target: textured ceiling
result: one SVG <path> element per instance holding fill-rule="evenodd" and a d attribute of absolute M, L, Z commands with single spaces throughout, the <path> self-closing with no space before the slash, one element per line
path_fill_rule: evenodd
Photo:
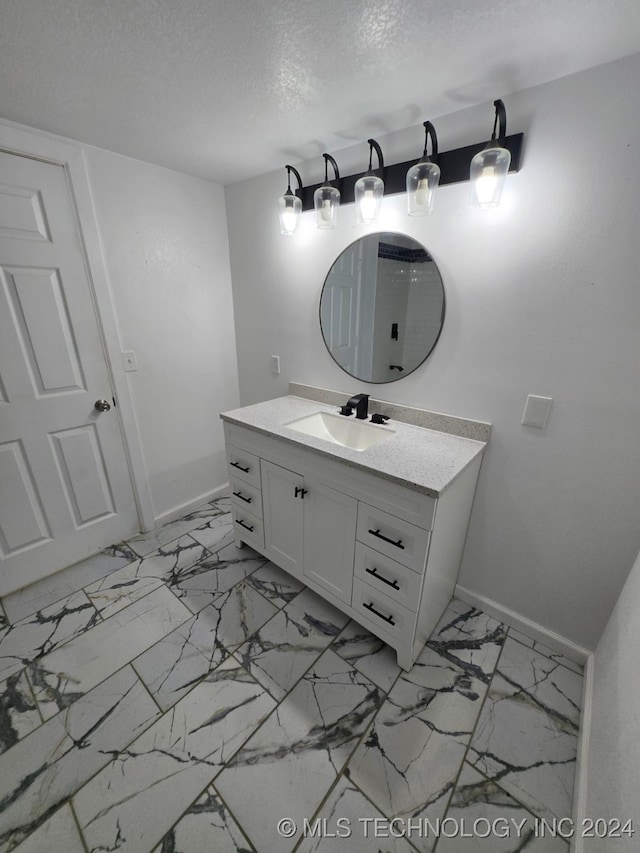
<path fill-rule="evenodd" d="M 0 116 L 108 149 L 227 184 L 348 146 L 373 134 L 383 134 L 640 51 L 640 0 L 0 0 Z"/>

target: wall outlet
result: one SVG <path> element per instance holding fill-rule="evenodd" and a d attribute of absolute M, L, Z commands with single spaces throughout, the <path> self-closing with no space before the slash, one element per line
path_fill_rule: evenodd
<path fill-rule="evenodd" d="M 271 371 L 273 374 L 280 375 L 280 357 L 276 355 L 271 355 Z"/>
<path fill-rule="evenodd" d="M 136 353 L 133 351 L 123 351 L 122 354 L 124 368 L 125 372 L 133 372 L 138 370 L 137 363 Z"/>
<path fill-rule="evenodd" d="M 524 425 L 539 428 L 544 428 L 547 423 L 551 409 L 552 402 L 552 398 L 539 396 L 529 395 L 527 399 L 521 422 Z"/>

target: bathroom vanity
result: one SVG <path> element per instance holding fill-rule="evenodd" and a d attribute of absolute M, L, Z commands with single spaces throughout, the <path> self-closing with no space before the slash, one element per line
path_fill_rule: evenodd
<path fill-rule="evenodd" d="M 295 396 L 287 396 L 222 414 L 236 544 L 246 543 L 290 573 L 395 649 L 400 667 L 409 670 L 452 596 L 457 577 L 485 441 L 391 420 L 381 425 L 339 415 L 337 406 Z"/>

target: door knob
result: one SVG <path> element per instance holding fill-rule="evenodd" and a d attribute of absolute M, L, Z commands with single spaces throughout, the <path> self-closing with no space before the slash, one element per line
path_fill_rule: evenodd
<path fill-rule="evenodd" d="M 110 410 L 111 406 L 108 400 L 100 399 L 95 402 L 94 406 L 97 411 L 101 412 L 105 412 Z"/>

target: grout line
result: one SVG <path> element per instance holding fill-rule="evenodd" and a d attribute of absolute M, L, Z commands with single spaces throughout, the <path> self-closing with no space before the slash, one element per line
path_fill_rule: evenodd
<path fill-rule="evenodd" d="M 36 663 L 45 657 L 63 647 L 72 641 L 77 640 L 90 633 L 93 629 L 104 625 L 108 625 L 110 620 L 122 612 L 128 609 L 131 605 L 141 601 L 161 587 L 157 587 L 144 596 L 142 596 L 129 604 L 106 619 L 103 619 L 98 623 L 90 628 L 75 635 L 40 657 L 33 660 L 34 663 Z M 136 659 L 155 645 L 155 643 L 143 650 L 131 660 L 130 660 L 114 671 L 109 673 L 96 684 L 92 686 L 89 690 L 82 694 L 83 697 L 111 677 L 122 670 L 126 666 L 130 665 L 132 661 Z M 170 631 L 167 633 L 171 633 L 189 620 L 186 619 Z M 190 617 L 193 616 L 184 605 L 182 605 L 186 611 L 190 614 Z M 156 642 L 160 642 L 169 634 L 165 634 L 165 636 Z M 135 676 L 139 677 L 137 671 Z M 154 704 L 157 704 L 154 698 Z M 143 684 L 145 683 L 140 679 Z"/>
<path fill-rule="evenodd" d="M 111 555 L 105 554 L 111 548 L 116 548 L 121 545 L 126 545 L 129 550 L 133 552 L 135 559 L 113 569 L 107 569 L 105 573 L 91 579 L 88 583 L 82 584 L 76 589 L 73 589 L 53 601 L 47 602 L 44 606 L 40 607 L 17 620 L 19 622 L 32 616 L 41 611 L 58 604 L 66 598 L 81 591 L 86 592 L 87 587 L 104 580 L 113 574 L 134 564 L 145 560 L 153 556 L 163 548 L 180 539 L 187 535 L 197 545 L 202 548 L 207 552 L 203 559 L 207 559 L 213 554 L 210 550 L 200 543 L 190 535 L 191 531 L 187 531 L 179 536 L 177 536 L 147 554 L 139 554 L 135 549 L 131 547 L 126 539 L 108 546 L 93 554 L 85 560 L 75 563 L 41 579 L 43 581 L 49 578 L 53 579 L 57 574 L 61 574 L 101 554 L 103 554 L 108 560 Z M 12 624 L 9 619 L 4 606 L 4 602 L 0 598 L 0 608 L 4 611 L 8 623 Z M 42 581 L 35 581 L 17 592 L 23 592 Z M 185 566 L 182 570 L 190 568 L 200 561 L 196 561 L 189 566 Z M 118 559 L 117 554 L 111 559 Z M 196 530 L 195 526 L 192 530 Z"/>
<path fill-rule="evenodd" d="M 347 773 L 348 767 L 348 761 L 341 771 L 318 807 L 309 820 L 311 824 L 314 819 L 318 819 L 318 815 L 326 803 L 330 795 L 336 788 L 341 778 L 345 777 L 349 785 L 356 789 L 356 790 L 388 823 L 391 820 L 361 788 L 356 783 Z M 415 845 L 411 842 L 407 836 L 402 837 L 411 850 L 418 850 Z M 292 853 L 296 853 L 305 839 L 304 834 L 297 843 Z"/>
<path fill-rule="evenodd" d="M 161 550 L 166 548 L 177 541 L 183 538 L 188 537 L 196 544 L 208 551 L 209 550 L 195 539 L 191 534 L 200 527 L 205 526 L 205 523 L 199 525 L 197 524 L 183 531 L 178 535 L 170 539 L 163 543 L 159 543 L 154 549 L 144 554 L 139 554 L 139 559 L 143 560 L 152 556 Z M 156 528 L 144 535 L 148 537 L 153 535 L 156 530 L 160 530 L 163 528 Z M 134 547 L 128 540 L 126 543 L 131 550 L 138 554 Z M 167 524 L 174 524 L 179 523 L 182 519 L 178 519 Z M 210 520 L 219 517 L 213 515 Z"/>
<path fill-rule="evenodd" d="M 207 679 L 208 675 L 218 670 L 220 666 L 231 658 L 252 678 L 261 689 L 265 690 L 270 697 L 277 703 L 277 698 L 273 696 L 267 688 L 259 682 L 257 678 L 248 671 L 241 660 L 236 657 L 235 653 L 242 645 L 250 640 L 270 619 L 276 617 L 276 613 L 243 640 L 232 646 L 223 645 L 225 655 L 218 663 L 211 667 L 184 693 L 167 709 L 163 709 L 147 687 L 146 683 L 135 667 L 134 662 L 159 644 L 165 641 L 168 636 L 186 625 L 193 620 L 195 622 L 203 611 L 212 604 L 209 604 L 196 613 L 192 613 L 189 619 L 179 625 L 154 644 L 141 652 L 132 660 L 130 664 L 158 707 L 162 714 L 172 710 L 178 703 L 188 695 L 201 683 Z M 243 579 L 234 584 L 230 589 L 216 597 L 216 599 L 230 592 L 245 581 Z M 211 663 L 207 656 L 201 653 L 204 660 Z"/>
<path fill-rule="evenodd" d="M 31 680 L 29 676 L 28 666 L 21 672 L 23 672 L 28 685 L 31 697 L 36 710 L 41 720 L 40 725 L 36 727 L 33 731 L 39 729 L 46 721 L 40 707 L 40 703 L 37 701 Z M 23 738 L 18 738 L 20 739 L 16 742 L 20 742 Z M 31 733 L 30 731 L 26 736 Z"/>
<path fill-rule="evenodd" d="M 138 603 L 142 601 L 151 595 L 156 592 L 164 586 L 172 595 L 176 600 L 180 601 L 174 593 L 168 588 L 168 584 L 164 581 L 160 584 L 147 592 L 143 595 L 131 601 L 126 605 L 106 617 L 102 617 L 100 613 L 99 614 L 101 617 L 101 622 L 84 632 L 76 636 L 81 636 L 85 633 L 89 633 L 92 629 L 104 624 L 109 624 L 111 620 L 120 614 L 126 611 L 133 605 Z M 186 606 L 181 602 L 180 602 L 184 608 L 191 616 L 193 615 Z M 135 656 L 138 657 L 142 652 Z M 181 622 L 180 625 L 184 624 L 184 622 Z M 179 624 L 174 627 L 179 627 Z M 189 621 L 188 620 L 183 621 Z M 70 639 L 76 639 L 75 638 Z"/>
<path fill-rule="evenodd" d="M 490 693 L 491 688 L 500 660 L 502 656 L 508 633 L 508 627 L 504 623 L 500 622 L 504 629 L 504 638 L 502 643 L 487 685 L 486 691 L 477 713 L 460 763 L 457 772 L 454 777 L 450 792 L 443 814 L 443 820 L 447 817 L 451 804 L 452 799 L 458 784 L 461 775 L 466 762 L 475 769 L 474 765 L 467 761 L 467 757 L 484 707 Z M 439 836 L 436 840 L 432 853 L 437 853 L 437 849 L 439 845 Z M 478 608 L 474 608 L 477 612 L 482 613 Z"/>
<path fill-rule="evenodd" d="M 197 682 L 172 705 L 171 708 L 163 709 L 158 702 L 147 686 L 144 680 L 134 665 L 134 662 L 157 645 L 165 641 L 168 636 L 191 621 L 197 619 L 204 608 L 196 613 L 191 612 L 181 600 L 171 589 L 168 583 L 164 579 L 159 579 L 161 584 L 128 604 L 106 618 L 102 618 L 101 613 L 97 611 L 98 615 L 102 621 L 97 624 L 108 623 L 110 619 L 128 609 L 131 605 L 139 602 L 150 595 L 155 592 L 163 586 L 181 603 L 189 615 L 189 618 L 177 625 L 163 637 L 151 646 L 143 650 L 119 669 L 107 675 L 90 690 L 92 690 L 114 675 L 126 666 L 130 665 L 138 678 L 162 715 L 174 707 L 178 702 L 192 691 L 209 673 L 217 670 L 228 658 L 233 657 L 236 662 L 246 670 L 243 663 L 236 658 L 234 653 L 242 645 L 247 642 L 269 622 L 273 618 L 281 611 L 277 610 L 267 621 L 239 643 L 232 647 L 225 646 L 226 656 L 204 674 L 201 679 Z M 72 640 L 84 635 L 98 625 L 94 625 L 87 630 L 75 635 L 68 640 L 56 647 L 52 651 L 56 650 Z M 248 673 L 261 689 L 266 690 L 267 694 L 277 702 L 279 701 L 276 697 L 272 696 L 269 690 L 262 685 L 251 673 Z M 234 588 L 244 582 L 245 578 L 240 580 L 230 588 L 227 592 L 231 592 Z M 42 713 L 34 694 L 34 700 L 40 716 L 42 717 Z M 31 684 L 29 679 L 29 686 L 32 690 Z M 43 718 L 43 723 L 48 721 Z M 82 695 L 87 695 L 88 691 Z M 34 659 L 35 662 L 40 659 Z M 207 604 L 205 607 L 211 606 Z M 219 595 L 224 595 L 224 592 Z M 206 661 L 206 656 L 203 656 Z"/>
<path fill-rule="evenodd" d="M 511 793 L 504 788 L 492 778 L 466 760 L 462 762 L 474 770 L 488 782 L 496 786 L 499 790 L 516 803 L 521 808 L 529 814 L 536 820 L 540 820 L 544 819 L 544 815 L 537 815 L 532 809 Z"/>
<path fill-rule="evenodd" d="M 124 745 L 120 747 L 114 755 L 112 750 L 112 757 L 102 766 L 82 783 L 69 797 L 69 803 L 71 804 L 74 797 L 89 784 L 114 761 L 115 757 L 130 747 L 134 742 L 151 728 L 161 717 L 151 717 L 138 727 L 134 737 Z M 74 809 L 74 815 L 80 829 L 80 837 L 88 851 L 88 845 L 85 839 Z M 112 674 L 120 672 L 132 664 L 128 663 Z M 68 712 L 72 706 L 61 710 L 58 713 Z M 146 686 L 142 681 L 134 670 L 136 676 L 141 682 L 146 690 Z M 66 730 L 66 725 L 64 725 L 65 731 L 70 738 L 70 736 Z M 119 702 L 125 697 L 120 697 Z M 51 719 L 58 715 L 54 715 Z M 100 681 L 100 684 L 105 683 Z"/>
<path fill-rule="evenodd" d="M 273 699 L 276 703 L 274 708 L 271 709 L 260 722 L 247 736 L 241 743 L 231 756 L 228 756 L 225 762 L 198 795 L 181 815 L 179 819 L 172 825 L 171 829 L 175 827 L 179 821 L 184 816 L 186 812 L 195 802 L 214 782 L 228 766 L 230 762 L 244 747 L 248 742 L 262 727 L 270 718 L 275 713 L 277 713 L 280 703 L 264 688 L 262 684 L 255 679 L 242 663 L 237 661 L 234 657 L 234 659 L 256 684 L 256 686 L 265 692 L 268 697 Z M 250 841 L 248 834 L 240 822 L 236 819 L 234 813 L 229 809 L 230 814 L 232 814 L 233 818 L 241 830 L 243 835 Z M 222 799 L 221 795 L 216 787 L 216 794 Z M 171 712 L 175 706 L 172 706 L 166 713 Z M 225 657 L 221 664 L 228 659 Z M 194 685 L 193 689 L 198 685 Z M 199 680 L 198 684 L 202 682 Z"/>
<path fill-rule="evenodd" d="M 479 710 L 459 769 L 452 787 L 450 796 L 443 816 L 445 820 L 451 806 L 451 801 L 465 765 L 469 766 L 485 779 L 493 784 L 514 801 L 535 820 L 541 818 L 532 809 L 521 801 L 492 778 L 487 775 L 467 759 L 470 749 L 484 706 L 488 701 L 494 679 L 498 671 L 509 631 L 509 627 L 506 623 L 502 623 L 506 630 L 504 640 Z M 524 646 L 548 659 L 553 663 L 559 663 L 531 647 Z M 433 853 L 437 853 L 439 838 L 434 847 Z M 518 642 L 516 638 L 509 638 Z M 577 675 L 572 669 L 570 671 Z"/>
<path fill-rule="evenodd" d="M 317 817 L 325 805 L 331 794 L 344 776 L 350 784 L 354 785 L 384 818 L 388 820 L 383 810 L 377 806 L 373 800 L 368 796 L 364 794 L 351 778 L 349 774 L 349 764 L 355 753 L 371 730 L 378 715 L 386 699 L 388 694 L 385 693 L 378 709 L 373 713 L 371 719 L 353 748 L 341 769 L 325 794 L 309 820 L 311 822 Z M 305 839 L 304 833 L 295 845 L 293 853 L 296 851 Z"/>
<path fill-rule="evenodd" d="M 243 836 L 247 841 L 254 852 L 256 849 L 251 840 L 248 833 L 241 823 L 220 792 L 215 785 L 215 780 L 225 768 L 224 766 L 223 769 L 214 778 L 208 787 L 214 787 L 216 795 L 219 798 L 227 812 L 240 830 Z"/>
<path fill-rule="evenodd" d="M 307 675 L 311 670 L 317 663 L 320 658 L 331 646 L 331 641 L 328 645 L 321 649 L 321 650 L 309 665 L 305 671 L 292 683 L 286 691 L 282 698 L 278 700 L 270 691 L 266 686 L 265 688 L 260 681 L 248 670 L 247 670 L 251 676 L 255 680 L 269 693 L 272 697 L 279 704 L 285 700 L 290 694 L 293 690 Z M 247 668 L 242 661 L 239 661 L 243 668 L 247 669 Z M 236 651 L 241 647 L 239 646 L 233 651 Z M 350 665 L 355 669 L 352 665 L 345 661 L 349 665 Z M 276 614 L 271 618 L 275 618 Z M 280 687 L 279 683 L 277 686 Z M 363 675 L 363 677 L 367 677 Z"/>
<path fill-rule="evenodd" d="M 185 809 L 163 836 L 158 843 L 153 849 L 160 845 L 168 834 L 173 831 L 196 803 L 200 797 L 206 794 L 209 789 L 213 787 L 217 798 L 221 801 L 225 810 L 232 820 L 238 827 L 244 837 L 251 847 L 251 853 L 254 853 L 255 848 L 250 840 L 247 832 L 244 828 L 215 785 L 215 781 L 222 772 L 226 769 L 226 764 L 216 774 L 213 778 L 196 796 L 186 807 Z M 248 850 L 243 853 L 250 853 Z"/>
<path fill-rule="evenodd" d="M 396 664 L 397 662 L 397 653 L 395 649 L 373 634 L 354 619 L 350 618 L 346 625 L 332 641 L 329 647 L 343 660 L 350 665 L 364 677 L 370 681 L 387 696 L 395 686 L 398 680 L 405 671 L 400 666 L 398 672 L 392 681 L 388 689 L 381 687 L 369 676 L 356 666 L 362 658 L 372 656 L 369 654 L 363 654 L 359 656 L 356 663 L 352 663 L 350 659 L 344 657 L 333 647 L 337 643 L 344 632 L 348 629 L 351 624 L 358 625 L 363 631 L 367 631 L 376 642 L 382 642 L 386 648 L 391 649 L 396 655 Z"/>
<path fill-rule="evenodd" d="M 72 814 L 73 819 L 75 822 L 79 837 L 82 845 L 86 853 L 90 853 L 87 841 L 86 841 L 83 833 L 73 804 L 72 797 L 69 797 L 68 804 Z"/>
<path fill-rule="evenodd" d="M 101 681 L 68 707 L 58 710 L 53 716 L 46 720 L 42 725 L 46 725 L 57 717 L 62 714 L 68 715 L 70 709 L 74 706 L 91 692 L 101 686 L 105 681 L 123 670 L 132 664 L 127 663 Z M 127 749 L 133 742 L 150 728 L 160 718 L 153 716 L 140 725 L 136 730 L 135 736 L 129 741 L 118 749 L 118 754 Z M 72 799 L 109 765 L 113 760 L 113 756 L 102 766 L 84 780 L 82 784 L 69 795 L 67 802 L 72 806 Z M 43 818 L 34 829 L 23 838 L 20 843 L 25 841 L 46 822 L 47 818 Z M 88 849 L 74 809 L 72 808 L 73 814 L 79 829 L 80 838 L 86 850 Z M 73 740 L 67 729 L 67 723 L 62 723 L 66 738 Z M 19 743 L 41 728 L 39 725 L 34 731 L 25 736 Z M 146 685 L 139 679 L 145 689 Z M 118 699 L 119 703 L 124 696 Z M 2 754 L 7 755 L 9 751 Z M 136 677 L 139 678 L 136 671 Z"/>
<path fill-rule="evenodd" d="M 130 661 L 127 665 L 131 667 L 144 689 L 147 693 L 159 711 L 162 717 L 166 712 L 159 704 L 155 697 L 151 692 L 149 688 L 144 680 L 134 665 L 134 661 Z M 156 722 L 161 718 L 159 717 L 153 721 Z M 133 660 L 137 660 L 140 655 L 135 659 Z"/>
<path fill-rule="evenodd" d="M 381 693 L 381 701 L 379 706 L 372 715 L 362 734 L 349 754 L 336 778 L 327 791 L 311 817 L 311 821 L 318 815 L 326 803 L 330 795 L 343 777 L 361 793 L 385 819 L 389 820 L 384 811 L 367 795 L 359 788 L 349 775 L 349 763 L 373 727 L 376 720 L 392 690 L 404 671 L 401 669 L 394 680 L 390 688 L 386 690 L 376 684 L 364 673 L 359 670 L 352 662 L 341 657 L 332 646 L 348 626 L 354 620 L 350 620 L 324 651 L 331 649 L 333 653 L 371 684 Z M 304 834 L 295 845 L 293 852 L 297 851 L 305 839 Z M 409 844 L 414 849 L 415 845 Z"/>
<path fill-rule="evenodd" d="M 26 619 L 30 619 L 35 615 L 40 612 L 56 605 L 81 591 L 86 593 L 85 589 L 89 586 L 109 576 L 109 575 L 138 561 L 134 560 L 131 562 L 110 571 L 107 571 L 106 574 L 95 578 L 86 584 L 70 591 L 56 599 L 47 603 L 33 611 L 21 617 L 15 622 L 9 624 L 18 624 Z M 23 592 L 40 581 L 38 581 L 16 592 Z M 73 564 L 59 571 L 61 573 L 79 564 Z M 47 576 L 50 578 L 54 578 L 56 574 Z M 41 580 L 46 580 L 46 577 Z"/>
<path fill-rule="evenodd" d="M 49 607 L 58 604 L 82 593 L 95 614 L 91 618 L 92 621 L 96 616 L 98 620 L 89 626 L 85 626 L 79 631 L 62 640 L 55 642 L 53 646 L 40 654 L 28 658 L 29 663 L 36 663 L 55 651 L 87 633 L 99 625 L 104 621 L 101 615 L 87 594 L 81 589 L 71 593 L 65 598 L 61 598 L 59 601 L 38 610 L 15 623 L 9 625 L 9 629 L 18 630 L 23 627 L 28 627 L 20 625 L 23 621 L 28 620 L 28 625 L 40 623 L 33 623 L 33 617 Z M 60 623 L 64 617 L 61 618 L 50 637 L 45 640 L 45 644 L 55 633 Z M 0 682 L 5 681 L 11 674 L 5 678 L 0 676 Z M 15 672 L 23 671 L 19 670 Z"/>
<path fill-rule="evenodd" d="M 294 595 L 289 601 L 284 600 L 282 604 L 272 599 L 260 590 L 255 588 L 250 582 L 249 584 L 253 590 L 262 596 L 262 597 L 276 608 L 276 613 L 272 614 L 275 616 L 298 597 L 303 590 L 301 590 Z M 263 567 L 258 567 L 248 575 L 244 577 L 244 581 L 248 581 L 249 578 Z"/>
<path fill-rule="evenodd" d="M 146 592 L 142 595 L 128 602 L 127 604 L 105 617 L 102 616 L 101 611 L 98 611 L 103 623 L 108 623 L 112 618 L 129 609 L 133 605 L 143 600 L 164 586 L 171 594 L 189 613 L 192 617 L 194 614 L 189 609 L 173 591 L 165 578 L 156 578 L 159 580 L 159 584 Z M 143 578 L 154 578 L 157 576 L 143 576 Z M 103 608 L 107 610 L 107 607 Z M 136 655 L 137 658 L 140 655 Z"/>
<path fill-rule="evenodd" d="M 137 551 L 129 544 L 129 540 L 122 540 L 104 548 L 82 561 L 63 567 L 59 571 L 45 577 L 26 586 L 15 592 L 23 592 L 48 578 L 55 578 L 56 574 L 61 574 L 66 571 L 87 561 L 100 554 L 104 554 L 112 548 L 116 548 L 119 546 L 126 545 L 129 550 L 132 551 L 136 558 L 115 569 L 108 571 L 103 575 L 93 578 L 90 582 L 80 586 L 76 589 L 71 590 L 66 596 L 64 595 L 57 599 L 27 614 L 17 621 L 19 622 L 31 616 L 40 611 L 56 604 L 63 600 L 63 599 L 80 591 L 85 591 L 87 587 L 107 577 L 117 571 L 125 568 L 138 561 L 149 557 L 160 549 L 156 549 L 144 555 L 139 555 Z M 0 612 L 3 612 L 8 624 L 13 624 L 9 619 L 6 609 L 4 605 L 4 600 L 0 597 Z M 187 530 L 185 533 L 168 542 L 161 546 L 162 548 L 184 535 L 189 535 L 191 531 Z M 163 526 L 160 526 L 149 532 L 145 535 L 152 535 L 155 530 L 161 530 Z M 212 516 L 213 519 L 228 513 L 226 513 L 221 511 L 218 515 Z M 181 521 L 181 519 L 177 519 L 172 522 L 168 522 L 168 524 L 176 523 L 177 521 Z M 197 529 L 199 525 L 196 524 L 191 530 Z M 116 559 L 115 555 L 112 559 Z M 210 550 L 205 548 L 208 552 Z M 221 498 L 226 496 L 222 495 Z M 204 548 L 206 546 L 200 546 Z M 203 504 L 204 506 L 208 504 Z"/>
<path fill-rule="evenodd" d="M 335 781 L 331 785 L 323 797 L 321 802 L 313 814 L 314 816 L 323 807 L 328 797 L 344 774 L 352 757 L 369 731 L 386 698 L 389 694 L 373 682 L 363 673 L 357 670 L 350 662 L 341 658 L 339 659 L 359 673 L 358 674 L 367 681 L 377 690 L 382 694 L 382 699 L 379 707 L 373 714 L 370 722 L 365 728 L 362 734 L 354 746 L 348 757 L 345 761 L 341 770 L 337 775 Z M 340 631 L 338 635 L 323 649 L 306 670 L 289 689 L 279 701 L 259 682 L 257 683 L 277 702 L 276 706 L 260 725 L 255 730 L 250 737 L 253 737 L 274 713 L 277 714 L 282 704 L 290 695 L 295 688 L 306 676 L 326 651 L 331 649 L 336 656 L 340 657 L 331 647 L 333 643 L 346 627 L 346 625 Z M 304 839 L 304 834 L 292 849 L 296 851 Z M 249 838 L 240 821 L 236 819 L 244 834 Z M 257 680 L 240 661 L 240 664 L 249 674 L 255 680 Z M 384 812 L 376 806 L 376 808 L 382 815 Z M 240 748 L 244 747 L 246 740 Z M 303 592 L 306 586 L 299 592 Z"/>

